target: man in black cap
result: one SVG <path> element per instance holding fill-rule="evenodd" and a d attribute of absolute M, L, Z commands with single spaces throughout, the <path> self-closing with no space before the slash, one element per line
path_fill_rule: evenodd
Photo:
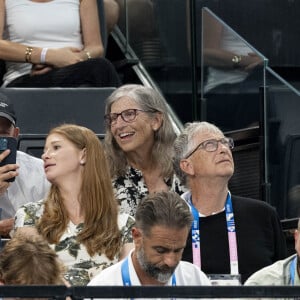
<path fill-rule="evenodd" d="M 45 178 L 42 160 L 29 155 L 21 151 L 17 151 L 17 157 L 16 164 L 8 164 L 0 167 L 0 206 L 1 210 L 0 231 L 0 235 L 4 237 L 8 236 L 13 227 L 14 221 L 14 216 L 17 209 L 22 205 L 28 202 L 41 200 L 45 196 L 49 189 L 49 183 Z M 20 130 L 16 125 L 16 117 L 13 105 L 6 95 L 0 93 L 0 137 L 12 137 L 17 138 L 19 134 Z M 0 154 L 0 162 L 9 155 L 9 150 L 6 150 Z M 15 176 L 14 182 L 9 182 L 7 181 Z"/>

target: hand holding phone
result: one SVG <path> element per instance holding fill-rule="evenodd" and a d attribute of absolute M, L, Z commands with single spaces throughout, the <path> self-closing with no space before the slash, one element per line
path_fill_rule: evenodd
<path fill-rule="evenodd" d="M 5 166 L 5 171 L 1 174 L 11 171 L 16 171 L 17 168 L 16 163 L 17 142 L 16 138 L 10 137 L 0 137 L 0 157 L 5 156 L 0 159 L 0 168 Z M 17 174 L 15 176 L 5 179 L 5 181 L 12 182 L 14 181 Z M 9 154 L 4 155 L 4 152 L 8 149 L 10 150 Z"/>

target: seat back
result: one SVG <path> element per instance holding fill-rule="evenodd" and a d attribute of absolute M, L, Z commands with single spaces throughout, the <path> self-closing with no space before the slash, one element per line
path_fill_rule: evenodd
<path fill-rule="evenodd" d="M 43 153 L 45 142 L 47 135 L 45 134 L 20 134 L 18 140 L 18 150 L 22 151 L 38 158 L 42 158 L 41 157 Z M 104 134 L 97 134 L 98 137 L 101 142 L 104 138 Z"/>
<path fill-rule="evenodd" d="M 257 199 L 263 200 L 261 185 L 262 181 L 261 174 L 261 154 L 259 136 L 259 127 L 253 127 L 241 130 L 229 132 L 226 133 L 226 136 L 234 138 L 235 146 L 233 150 L 233 155 L 235 166 L 234 174 L 233 175 L 229 182 L 229 189 L 232 194 Z"/>
<path fill-rule="evenodd" d="M 300 135 L 289 135 L 286 140 L 285 147 L 285 153 L 284 164 L 282 169 L 283 175 L 283 202 L 285 215 L 289 218 L 294 218 L 299 217 L 300 213 L 300 171 L 299 167 L 300 163 Z"/>
<path fill-rule="evenodd" d="M 30 134 L 47 134 L 51 128 L 63 123 L 75 123 L 89 128 L 97 134 L 104 134 L 105 130 L 104 121 L 105 99 L 110 95 L 115 88 L 2 88 L 0 91 L 8 95 L 14 105 L 17 117 L 17 124 L 20 128 L 21 133 Z"/>

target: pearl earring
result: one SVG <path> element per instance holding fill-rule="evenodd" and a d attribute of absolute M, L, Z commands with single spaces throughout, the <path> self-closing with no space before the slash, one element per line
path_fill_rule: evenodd
<path fill-rule="evenodd" d="M 82 159 L 80 162 L 81 165 L 84 165 L 84 161 Z"/>

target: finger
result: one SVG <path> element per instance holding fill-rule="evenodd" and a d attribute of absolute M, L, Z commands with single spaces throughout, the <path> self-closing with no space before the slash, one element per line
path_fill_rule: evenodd
<path fill-rule="evenodd" d="M 14 223 L 14 219 L 12 218 L 8 219 L 5 219 L 0 221 L 0 234 L 4 236 L 7 236 L 9 233 L 13 228 Z"/>
<path fill-rule="evenodd" d="M 1 174 L 0 177 L 0 188 L 2 188 L 4 184 L 7 184 L 7 181 L 19 175 L 18 171 L 14 171 L 16 170 L 12 171 L 9 171 Z"/>
<path fill-rule="evenodd" d="M 1 162 L 9 155 L 10 151 L 10 149 L 7 149 L 1 153 L 0 156 L 0 162 Z"/>

